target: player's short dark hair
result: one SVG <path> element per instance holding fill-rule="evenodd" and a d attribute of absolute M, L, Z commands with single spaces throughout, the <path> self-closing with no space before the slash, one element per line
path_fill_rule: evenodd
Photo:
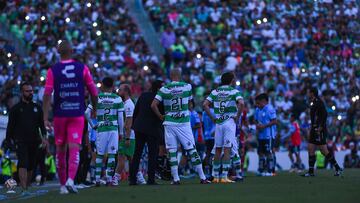
<path fill-rule="evenodd" d="M 269 99 L 267 94 L 266 93 L 262 93 L 260 94 L 255 97 L 255 101 L 259 101 L 264 100 L 268 101 Z"/>
<path fill-rule="evenodd" d="M 105 77 L 104 79 L 103 77 L 102 83 L 105 88 L 109 88 L 113 87 L 114 83 L 114 80 L 110 77 Z"/>
<path fill-rule="evenodd" d="M 151 87 L 151 92 L 152 92 L 156 93 L 163 85 L 164 82 L 161 80 L 156 80 L 152 82 Z"/>
<path fill-rule="evenodd" d="M 22 91 L 24 86 L 31 86 L 31 84 L 27 81 L 23 81 L 25 82 L 21 82 L 20 87 L 20 91 Z"/>
<path fill-rule="evenodd" d="M 131 91 L 130 86 L 129 84 L 124 84 L 123 86 L 125 93 L 126 91 L 129 96 L 131 95 Z"/>
<path fill-rule="evenodd" d="M 309 90 L 310 92 L 316 96 L 318 96 L 318 89 L 315 87 L 311 87 Z"/>
<path fill-rule="evenodd" d="M 70 42 L 66 40 L 63 40 L 58 46 L 58 53 L 62 56 L 72 55 L 71 54 L 72 50 L 72 46 Z"/>
<path fill-rule="evenodd" d="M 234 78 L 234 76 L 233 72 L 227 72 L 223 74 L 222 73 L 221 80 L 221 84 L 224 85 L 230 85 Z"/>

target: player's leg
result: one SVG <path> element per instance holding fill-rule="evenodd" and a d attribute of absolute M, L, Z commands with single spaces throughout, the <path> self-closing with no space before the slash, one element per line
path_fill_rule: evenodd
<path fill-rule="evenodd" d="M 96 186 L 100 186 L 101 173 L 102 171 L 104 157 L 106 150 L 106 143 L 107 141 L 106 132 L 98 132 L 96 135 L 96 150 L 95 169 L 95 176 Z"/>
<path fill-rule="evenodd" d="M 236 151 L 238 149 L 235 136 L 236 132 L 236 126 L 235 121 L 231 119 L 222 124 L 223 147 L 224 154 L 222 160 L 222 177 L 221 182 L 225 183 L 229 183 L 234 182 L 228 179 L 228 173 L 231 166 L 230 161 L 230 156 L 233 145 L 234 145 Z"/>
<path fill-rule="evenodd" d="M 214 145 L 214 140 L 212 139 L 210 139 L 205 141 L 206 147 L 206 155 L 204 159 L 204 163 L 202 164 L 204 164 L 205 172 L 208 176 L 211 174 L 212 166 L 212 159 L 211 150 L 213 149 Z"/>
<path fill-rule="evenodd" d="M 115 181 L 120 181 L 121 177 L 121 175 L 123 172 L 125 168 L 125 164 L 126 160 L 127 159 L 125 154 L 126 150 L 125 145 L 125 140 L 126 139 L 122 138 L 121 139 L 118 143 L 118 162 L 115 171 L 114 177 Z"/>
<path fill-rule="evenodd" d="M 83 116 L 79 117 L 69 118 L 67 124 L 67 138 L 69 151 L 68 168 L 68 179 L 66 183 L 67 188 L 70 192 L 74 193 L 78 193 L 78 191 L 75 186 L 74 184 L 74 180 L 76 175 L 79 163 L 80 157 L 80 149 L 82 138 L 83 131 L 84 127 L 84 119 L 86 119 Z"/>
<path fill-rule="evenodd" d="M 328 162 L 332 164 L 335 168 L 336 171 L 334 175 L 336 176 L 340 176 L 342 173 L 343 169 L 340 167 L 335 159 L 334 155 L 328 151 L 327 145 L 320 145 L 319 148 L 321 152 L 326 158 Z"/>
<path fill-rule="evenodd" d="M 259 158 L 258 169 L 258 175 L 262 175 L 264 173 L 265 169 L 265 165 L 266 159 L 265 155 L 266 151 L 266 140 L 260 139 L 258 141 L 258 154 Z"/>
<path fill-rule="evenodd" d="M 215 131 L 214 144 L 215 152 L 213 160 L 212 175 L 214 179 L 213 180 L 214 183 L 218 183 L 220 182 L 220 178 L 221 158 L 222 151 L 224 143 L 224 141 L 222 135 L 222 126 L 217 124 L 216 123 Z"/>
<path fill-rule="evenodd" d="M 133 159 L 130 165 L 130 171 L 129 169 L 130 174 L 129 179 L 129 184 L 131 185 L 135 185 L 137 180 L 136 179 L 138 169 L 139 171 L 139 166 L 141 158 L 145 144 L 146 139 L 146 135 L 140 132 L 136 131 L 135 133 L 136 139 L 136 144 L 135 149 L 136 149 L 134 154 Z"/>
<path fill-rule="evenodd" d="M 266 145 L 266 158 L 267 172 L 266 176 L 270 176 L 274 173 L 275 169 L 275 160 L 274 156 L 275 152 L 273 151 L 275 151 L 273 147 L 273 141 L 271 137 L 268 141 L 267 139 L 268 143 Z"/>
<path fill-rule="evenodd" d="M 307 173 L 303 175 L 305 177 L 314 176 L 314 167 L 316 160 L 315 152 L 316 148 L 316 145 L 312 143 L 309 142 L 308 145 L 308 154 L 309 158 L 308 162 L 309 164 L 309 168 Z"/>
<path fill-rule="evenodd" d="M 96 149 L 96 141 L 91 141 L 90 146 L 91 144 L 91 155 L 90 170 L 90 174 L 91 182 L 94 182 L 95 181 L 96 165 L 96 156 L 97 158 Z"/>
<path fill-rule="evenodd" d="M 172 179 L 172 184 L 176 185 L 180 184 L 180 180 L 178 172 L 178 168 L 177 149 L 178 145 L 177 138 L 177 126 L 164 126 L 165 138 L 165 144 L 169 154 L 170 164 Z"/>
<path fill-rule="evenodd" d="M 66 187 L 65 187 L 67 175 L 66 167 L 67 169 L 66 158 L 66 144 L 67 140 L 66 133 L 67 124 L 66 122 L 66 118 L 59 118 L 55 117 L 53 122 L 54 126 L 54 132 L 56 148 L 56 166 L 60 184 L 60 194 L 67 194 L 69 193 Z"/>
<path fill-rule="evenodd" d="M 115 168 L 115 161 L 117 153 L 118 145 L 118 132 L 116 131 L 110 131 L 112 132 L 108 132 L 108 141 L 107 148 L 108 158 L 106 170 L 106 175 L 107 185 L 110 185 L 112 182 L 112 178 L 114 174 Z"/>

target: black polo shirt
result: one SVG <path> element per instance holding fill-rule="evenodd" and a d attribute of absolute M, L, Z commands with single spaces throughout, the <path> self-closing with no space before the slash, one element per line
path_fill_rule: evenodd
<path fill-rule="evenodd" d="M 326 127 L 327 113 L 326 108 L 324 103 L 321 99 L 317 97 L 310 103 L 310 109 L 311 125 L 312 129 L 319 128 L 317 127 L 322 127 L 324 131 L 325 129 L 326 131 Z"/>
<path fill-rule="evenodd" d="M 41 143 L 41 138 L 39 134 L 39 128 L 41 131 L 42 135 L 46 135 L 46 130 L 44 125 L 43 116 L 43 112 L 41 106 L 33 102 L 26 103 L 26 102 L 21 101 L 11 108 L 9 114 L 9 118 L 6 135 L 7 139 L 11 138 L 17 143 Z"/>

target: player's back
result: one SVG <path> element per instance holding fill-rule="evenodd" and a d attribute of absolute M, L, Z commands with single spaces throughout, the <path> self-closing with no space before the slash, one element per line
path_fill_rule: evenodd
<path fill-rule="evenodd" d="M 189 102 L 192 98 L 192 88 L 190 84 L 183 82 L 172 82 L 167 84 L 159 90 L 158 95 L 161 96 L 162 100 L 164 104 L 165 114 L 165 120 L 164 125 L 181 124 L 190 122 L 189 107 L 188 109 Z"/>
<path fill-rule="evenodd" d="M 216 89 L 212 91 L 208 98 L 209 99 L 213 102 L 214 106 L 214 112 L 216 116 L 216 123 L 220 124 L 231 118 L 236 116 L 238 110 L 237 107 L 237 100 L 242 99 L 241 95 L 240 97 L 240 92 L 234 88 L 230 86 L 224 85 L 225 86 L 221 86 Z"/>
<path fill-rule="evenodd" d="M 98 95 L 97 114 L 98 128 L 98 132 L 113 131 L 119 130 L 118 129 L 118 113 L 124 109 L 124 104 L 120 96 L 117 95 L 113 93 L 109 93 L 103 92 Z"/>

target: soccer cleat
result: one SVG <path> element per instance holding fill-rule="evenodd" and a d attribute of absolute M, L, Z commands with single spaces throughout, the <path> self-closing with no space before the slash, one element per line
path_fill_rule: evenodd
<path fill-rule="evenodd" d="M 343 176 L 343 171 L 345 171 L 341 168 L 338 170 L 336 170 L 334 176 L 339 177 L 339 176 Z"/>
<path fill-rule="evenodd" d="M 220 183 L 220 179 L 218 178 L 213 178 L 212 183 Z"/>
<path fill-rule="evenodd" d="M 314 177 L 315 176 L 314 173 L 311 173 L 307 172 L 307 173 L 300 175 L 303 177 Z"/>
<path fill-rule="evenodd" d="M 268 177 L 274 176 L 273 175 L 273 174 L 268 172 L 266 173 L 264 173 L 263 176 Z"/>
<path fill-rule="evenodd" d="M 235 183 L 235 181 L 233 181 L 227 178 L 222 178 L 220 181 L 220 183 Z"/>
<path fill-rule="evenodd" d="M 172 180 L 171 185 L 180 185 L 180 181 L 173 181 Z"/>
<path fill-rule="evenodd" d="M 66 183 L 65 185 L 68 191 L 71 193 L 77 194 L 78 192 L 78 190 L 75 185 L 73 180 L 69 178 Z"/>
<path fill-rule="evenodd" d="M 113 176 L 112 179 L 111 183 L 113 187 L 114 186 L 118 186 L 119 184 L 119 180 L 120 182 L 119 177 L 115 176 Z"/>
<path fill-rule="evenodd" d="M 200 184 L 211 184 L 211 182 L 209 180 L 205 179 L 204 179 L 200 181 Z"/>
<path fill-rule="evenodd" d="M 69 194 L 69 191 L 68 190 L 65 186 L 61 186 L 60 188 L 60 192 L 58 193 L 63 194 Z"/>
<path fill-rule="evenodd" d="M 236 176 L 233 181 L 237 182 L 241 182 L 245 179 L 241 176 Z"/>
<path fill-rule="evenodd" d="M 98 187 L 102 186 L 101 185 L 100 181 L 96 181 L 96 182 L 95 186 Z"/>
<path fill-rule="evenodd" d="M 144 175 L 140 172 L 138 172 L 137 175 L 137 184 L 141 185 L 145 185 L 147 183 L 143 176 Z"/>

